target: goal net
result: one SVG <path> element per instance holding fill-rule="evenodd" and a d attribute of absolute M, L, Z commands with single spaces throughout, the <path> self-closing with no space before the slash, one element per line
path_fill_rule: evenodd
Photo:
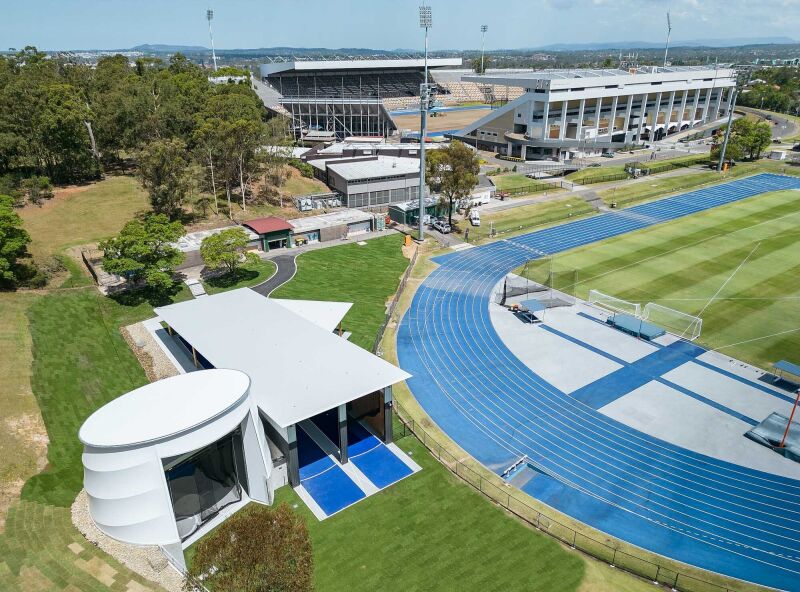
<path fill-rule="evenodd" d="M 575 291 L 578 280 L 578 273 L 577 269 L 561 265 L 548 256 L 539 258 L 531 259 L 508 275 L 505 282 L 505 297 L 527 294 L 547 292 L 548 293 L 535 296 L 549 308 L 557 306 L 567 306 L 575 303 Z"/>
<path fill-rule="evenodd" d="M 634 317 L 641 318 L 641 307 L 640 303 L 631 302 L 601 292 L 593 289 L 589 291 L 588 300 L 589 304 L 596 306 L 614 313 L 621 313 L 630 315 Z"/>
<path fill-rule="evenodd" d="M 642 319 L 665 329 L 670 333 L 686 340 L 693 341 L 700 336 L 702 328 L 702 319 L 677 310 L 654 303 L 649 303 L 643 308 Z"/>

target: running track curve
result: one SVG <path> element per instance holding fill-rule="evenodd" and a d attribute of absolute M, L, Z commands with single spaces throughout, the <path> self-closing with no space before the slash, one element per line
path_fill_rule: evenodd
<path fill-rule="evenodd" d="M 711 571 L 781 589 L 800 591 L 800 481 L 752 470 L 686 450 L 627 427 L 557 390 L 518 360 L 497 335 L 489 318 L 488 305 L 493 289 L 507 273 L 537 255 L 560 252 L 774 190 L 800 188 L 800 179 L 779 175 L 761 174 L 442 256 L 435 260 L 440 266 L 422 283 L 401 323 L 397 341 L 400 366 L 413 375 L 408 386 L 431 418 L 460 446 L 497 474 L 525 454 L 542 475 L 545 485 L 529 493 L 565 513 L 604 532 L 648 550 Z"/>

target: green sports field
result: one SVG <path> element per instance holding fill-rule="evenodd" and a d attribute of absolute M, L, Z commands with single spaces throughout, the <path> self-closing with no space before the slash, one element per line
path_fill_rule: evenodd
<path fill-rule="evenodd" d="M 578 269 L 577 297 L 586 298 L 590 289 L 640 303 L 654 302 L 702 317 L 703 330 L 698 342 L 708 348 L 719 348 L 722 353 L 767 368 L 770 363 L 784 358 L 800 362 L 800 228 L 800 191 L 781 191 L 754 197 L 740 202 L 564 253 L 554 258 L 557 267 Z"/>

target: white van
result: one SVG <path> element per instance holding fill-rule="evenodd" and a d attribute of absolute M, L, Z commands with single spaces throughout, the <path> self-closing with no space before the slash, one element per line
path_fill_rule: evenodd
<path fill-rule="evenodd" d="M 476 209 L 471 209 L 469 219 L 472 226 L 481 226 L 480 212 Z"/>

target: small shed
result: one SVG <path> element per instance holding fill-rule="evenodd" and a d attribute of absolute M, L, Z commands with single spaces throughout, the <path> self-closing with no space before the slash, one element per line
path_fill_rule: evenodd
<path fill-rule="evenodd" d="M 419 214 L 419 201 L 410 201 L 397 204 L 391 204 L 388 208 L 388 214 L 391 220 L 397 223 L 410 226 L 418 224 Z M 425 214 L 431 216 L 436 216 L 437 210 L 437 204 L 435 199 L 428 197 L 425 201 Z"/>
<path fill-rule="evenodd" d="M 275 249 L 290 247 L 292 246 L 292 232 L 293 228 L 291 224 L 282 218 L 271 216 L 247 221 L 242 224 L 250 229 L 259 236 L 261 243 L 261 248 L 266 252 Z"/>

